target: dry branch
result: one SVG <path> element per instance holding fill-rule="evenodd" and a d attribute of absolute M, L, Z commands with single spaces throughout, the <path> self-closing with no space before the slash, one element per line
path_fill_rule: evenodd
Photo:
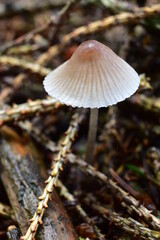
<path fill-rule="evenodd" d="M 42 100 L 37 100 L 33 101 L 29 100 L 29 101 L 23 104 L 15 105 L 11 108 L 9 108 L 5 110 L 1 110 L 0 113 L 0 124 L 1 126 L 6 123 L 13 121 L 18 121 L 22 119 L 25 119 L 37 113 L 42 113 L 51 111 L 55 108 L 59 107 L 62 104 L 58 103 L 55 99 L 44 99 Z"/>
<path fill-rule="evenodd" d="M 43 182 L 47 175 L 42 161 L 42 157 L 31 141 L 27 138 L 23 136 L 23 138 L 14 131 L 9 128 L 5 126 L 1 130 L 1 134 L 2 136 L 0 144 L 1 149 L 0 156 L 1 166 L 2 164 L 1 173 L 1 178 L 7 193 L 17 221 L 21 230 L 22 234 L 27 230 L 28 226 L 28 222 L 35 210 L 38 202 L 38 196 L 43 192 L 42 190 L 44 186 Z M 36 238 L 46 240 L 53 239 L 57 240 L 57 235 L 59 239 L 66 240 L 75 239 L 74 231 L 67 215 L 62 205 L 60 200 L 53 190 L 52 198 L 52 202 L 49 203 L 49 208 L 44 217 L 43 221 L 44 223 L 41 227 Z"/>
<path fill-rule="evenodd" d="M 17 66 L 30 71 L 33 73 L 35 73 L 41 75 L 43 77 L 47 75 L 51 70 L 47 68 L 45 68 L 40 65 L 36 63 L 33 63 L 25 61 L 25 60 L 13 57 L 5 56 L 0 56 L 0 64 L 6 64 L 10 66 Z"/>

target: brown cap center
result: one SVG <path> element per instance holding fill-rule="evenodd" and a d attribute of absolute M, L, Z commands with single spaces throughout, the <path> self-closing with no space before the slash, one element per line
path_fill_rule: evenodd
<path fill-rule="evenodd" d="M 103 51 L 105 51 L 101 48 L 103 48 L 102 44 L 101 44 L 98 42 L 94 40 L 91 40 L 87 41 L 83 43 L 78 47 L 74 53 L 71 58 L 74 61 L 78 61 L 82 63 L 82 62 L 91 61 L 95 60 L 102 55 L 103 55 Z"/>

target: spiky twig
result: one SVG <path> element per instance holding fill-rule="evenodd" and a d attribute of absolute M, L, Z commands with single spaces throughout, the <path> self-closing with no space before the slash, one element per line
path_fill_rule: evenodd
<path fill-rule="evenodd" d="M 42 195 L 39 198 L 39 202 L 35 213 L 32 219 L 30 220 L 31 222 L 30 226 L 26 234 L 20 239 L 27 240 L 32 240 L 34 237 L 36 233 L 38 227 L 41 222 L 42 224 L 42 218 L 45 210 L 48 206 L 48 202 L 52 192 L 54 186 L 61 170 L 63 169 L 62 166 L 65 160 L 66 156 L 69 152 L 71 147 L 72 142 L 73 142 L 78 129 L 78 127 L 80 123 L 83 119 L 84 115 L 80 116 L 77 112 L 73 117 L 69 127 L 66 133 L 66 135 L 60 146 L 60 149 L 57 155 L 54 159 L 54 161 L 51 168 L 51 172 L 47 180 L 46 181 L 46 186 L 44 190 Z"/>
<path fill-rule="evenodd" d="M 55 99 L 43 99 L 41 100 L 37 100 L 33 101 L 29 100 L 29 101 L 23 104 L 15 105 L 11 108 L 9 108 L 5 110 L 1 110 L 0 113 L 0 125 L 2 125 L 5 123 L 10 122 L 15 120 L 18 121 L 22 119 L 24 119 L 38 112 L 40 113 L 47 112 L 53 110 L 54 107 L 58 107 L 62 104 L 58 103 Z"/>
<path fill-rule="evenodd" d="M 147 228 L 142 224 L 130 217 L 128 218 L 123 217 L 119 214 L 115 212 L 107 210 L 107 208 L 97 201 L 93 195 L 87 195 L 87 196 L 85 199 L 85 203 L 86 203 L 94 209 L 101 213 L 104 218 L 112 222 L 117 226 L 132 234 L 134 234 L 142 238 L 147 240 L 151 240 L 160 239 L 160 232 L 152 230 L 148 228 Z"/>
<path fill-rule="evenodd" d="M 115 26 L 121 24 L 126 24 L 134 22 L 140 19 L 145 19 L 143 18 L 149 17 L 153 15 L 158 14 L 160 13 L 160 4 L 157 4 L 150 7 L 137 8 L 135 12 L 133 13 L 125 12 L 112 16 L 107 17 L 101 20 L 96 21 L 91 23 L 86 26 L 82 26 L 74 30 L 70 33 L 61 38 L 61 43 L 56 45 L 55 45 L 48 49 L 48 51 L 43 54 L 39 57 L 38 62 L 40 64 L 46 63 L 55 56 L 73 39 L 80 35 L 85 35 L 97 32 L 98 31 L 106 29 L 110 27 Z"/>

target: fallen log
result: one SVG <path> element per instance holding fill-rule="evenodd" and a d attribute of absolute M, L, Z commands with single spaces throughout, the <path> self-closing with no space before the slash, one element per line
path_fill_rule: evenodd
<path fill-rule="evenodd" d="M 12 129 L 5 126 L 1 128 L 0 152 L 1 174 L 1 178 L 8 196 L 10 203 L 12 207 L 18 224 L 22 234 L 24 234 L 28 227 L 29 220 L 32 216 L 35 211 L 38 201 L 38 196 L 40 196 L 44 187 L 44 181 L 47 177 L 47 176 L 40 153 L 37 150 L 29 138 L 23 136 L 23 138 Z M 67 214 L 65 211 L 61 202 L 61 201 L 54 190 L 52 196 L 52 201 L 50 201 L 49 206 L 44 216 L 42 225 L 37 232 L 36 239 L 51 240 L 49 239 L 56 240 L 60 239 L 69 240 L 76 239 L 76 234 L 75 236 L 74 230 Z"/>

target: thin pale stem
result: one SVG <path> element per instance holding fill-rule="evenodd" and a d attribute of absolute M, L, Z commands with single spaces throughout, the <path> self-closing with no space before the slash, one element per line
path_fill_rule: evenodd
<path fill-rule="evenodd" d="M 87 147 L 86 154 L 86 162 L 91 163 L 93 163 L 94 149 L 96 138 L 97 129 L 98 117 L 98 108 L 93 108 L 95 109 L 91 109 L 90 112 L 89 128 L 88 137 Z"/>

